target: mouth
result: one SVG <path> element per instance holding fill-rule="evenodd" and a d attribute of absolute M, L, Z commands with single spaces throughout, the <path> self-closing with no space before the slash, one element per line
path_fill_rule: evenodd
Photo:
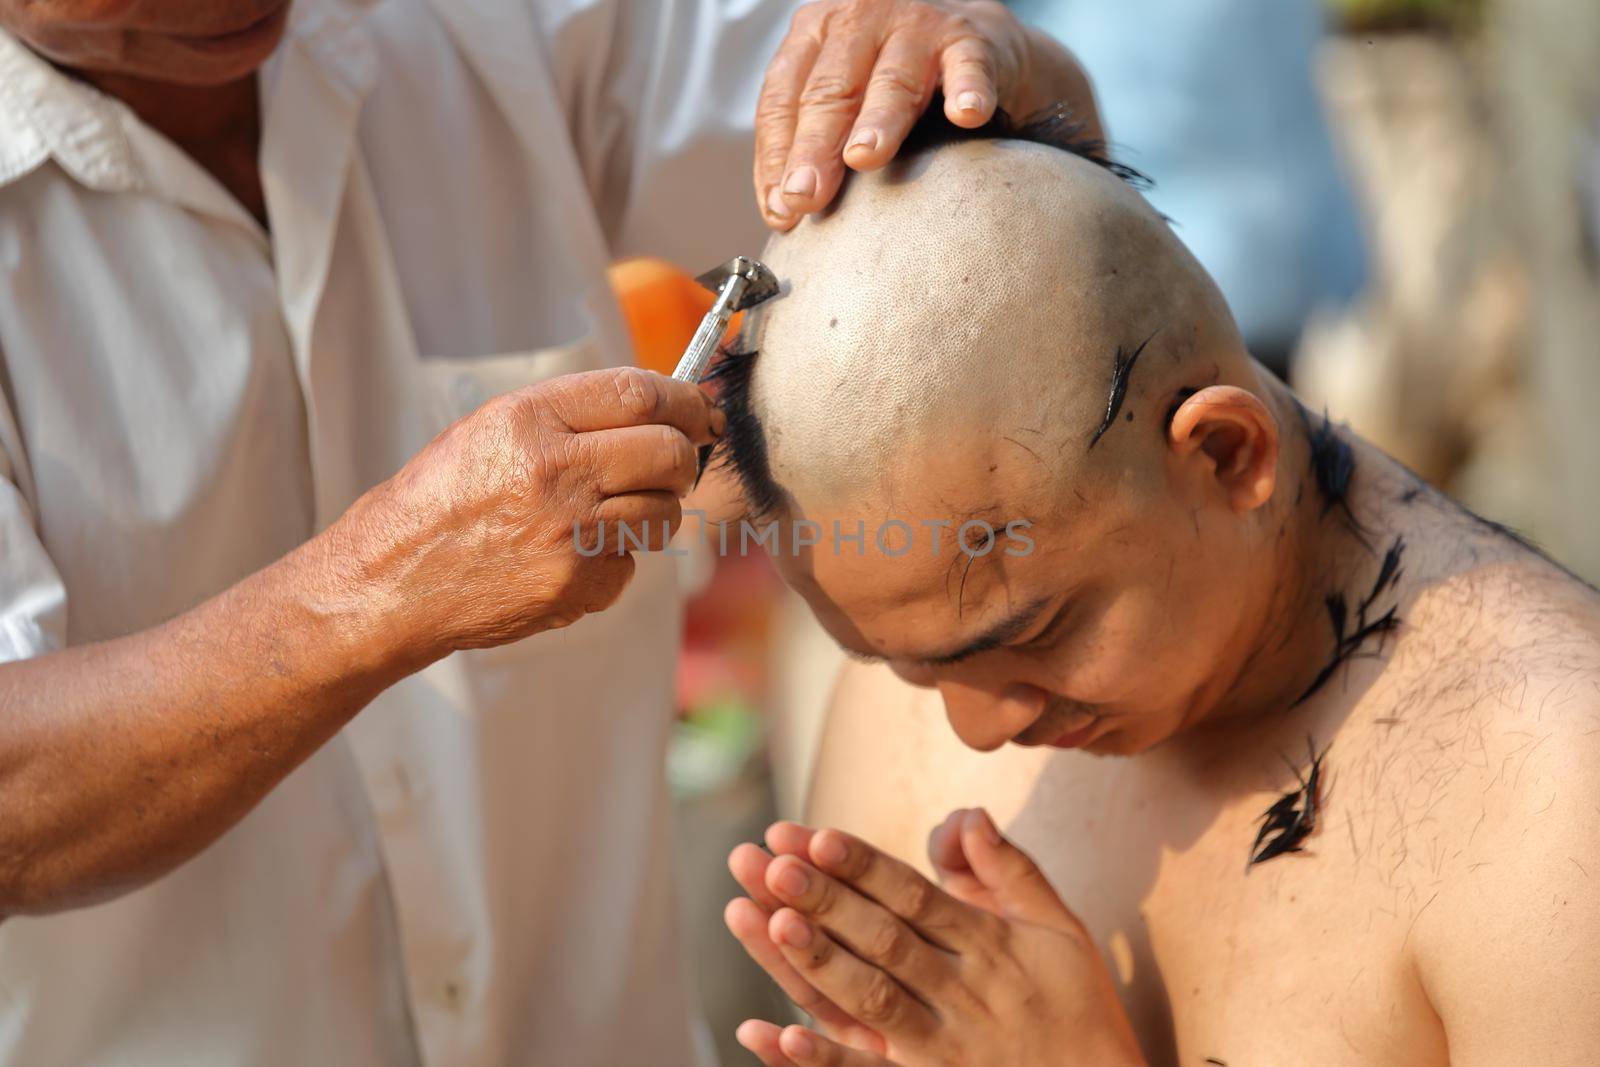
<path fill-rule="evenodd" d="M 1067 732 L 1046 743 L 1050 747 L 1061 749 L 1075 749 L 1083 747 L 1096 733 L 1096 723 L 1092 722 L 1084 726 Z"/>
<path fill-rule="evenodd" d="M 1036 722 L 1012 739 L 1012 743 L 1025 747 L 1048 747 L 1062 749 L 1081 748 L 1099 734 L 1103 721 L 1101 717 L 1080 711 L 1065 720 L 1070 729 L 1063 729 L 1060 718 L 1053 722 Z M 1075 721 L 1079 724 L 1074 726 L 1070 725 Z"/>

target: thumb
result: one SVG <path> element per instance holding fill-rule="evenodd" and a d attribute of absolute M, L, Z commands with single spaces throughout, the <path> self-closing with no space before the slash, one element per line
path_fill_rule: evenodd
<path fill-rule="evenodd" d="M 1035 862 L 1001 834 L 986 811 L 976 809 L 967 813 L 961 829 L 961 841 L 971 873 L 991 894 L 998 913 L 1004 917 L 1058 929 L 1067 928 L 1077 930 L 1082 925 L 1062 901 Z"/>
<path fill-rule="evenodd" d="M 968 817 L 975 813 L 972 809 L 958 809 L 952 813 L 930 833 L 928 843 L 928 856 L 942 888 L 962 902 L 997 915 L 1002 913 L 991 891 L 971 869 L 962 839 L 962 831 Z"/>

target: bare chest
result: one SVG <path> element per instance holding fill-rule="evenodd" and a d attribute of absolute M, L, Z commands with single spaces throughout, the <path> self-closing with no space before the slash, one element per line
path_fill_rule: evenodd
<path fill-rule="evenodd" d="M 1224 799 L 1181 787 L 1120 762 L 1096 764 L 1092 788 L 1077 781 L 1078 804 L 1050 805 L 1047 779 L 1012 824 L 1012 831 L 1041 861 L 1065 900 L 1095 932 L 1152 1063 L 1252 1065 L 1289 1063 L 1422 1065 L 1445 1062 L 1437 1025 L 1407 961 L 1408 929 L 1427 902 L 1427 888 L 1408 863 L 1392 868 L 1388 851 L 1367 840 L 1356 806 L 1341 806 L 1334 790 L 1303 850 L 1247 868 L 1260 819 L 1273 797 L 1248 793 Z"/>

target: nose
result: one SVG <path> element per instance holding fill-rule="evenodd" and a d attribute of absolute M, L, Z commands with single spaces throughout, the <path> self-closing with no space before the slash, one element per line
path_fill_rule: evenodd
<path fill-rule="evenodd" d="M 994 750 L 1021 732 L 1043 714 L 1049 697 L 1043 689 L 1024 683 L 1010 683 L 998 692 L 945 678 L 937 684 L 945 704 L 948 720 L 962 742 L 973 749 L 986 752 Z"/>

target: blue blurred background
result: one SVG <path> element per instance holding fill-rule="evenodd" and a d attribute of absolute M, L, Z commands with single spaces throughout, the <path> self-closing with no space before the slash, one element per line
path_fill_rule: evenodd
<path fill-rule="evenodd" d="M 1345 304 L 1359 292 L 1367 275 L 1358 215 L 1336 155 L 1315 83 L 1315 60 L 1328 17 L 1320 0 L 1016 0 L 1009 4 L 1020 18 L 1068 44 L 1091 74 L 1115 158 L 1139 168 L 1156 182 L 1148 197 L 1218 282 L 1254 355 L 1282 373 L 1307 317 L 1318 308 Z"/>

